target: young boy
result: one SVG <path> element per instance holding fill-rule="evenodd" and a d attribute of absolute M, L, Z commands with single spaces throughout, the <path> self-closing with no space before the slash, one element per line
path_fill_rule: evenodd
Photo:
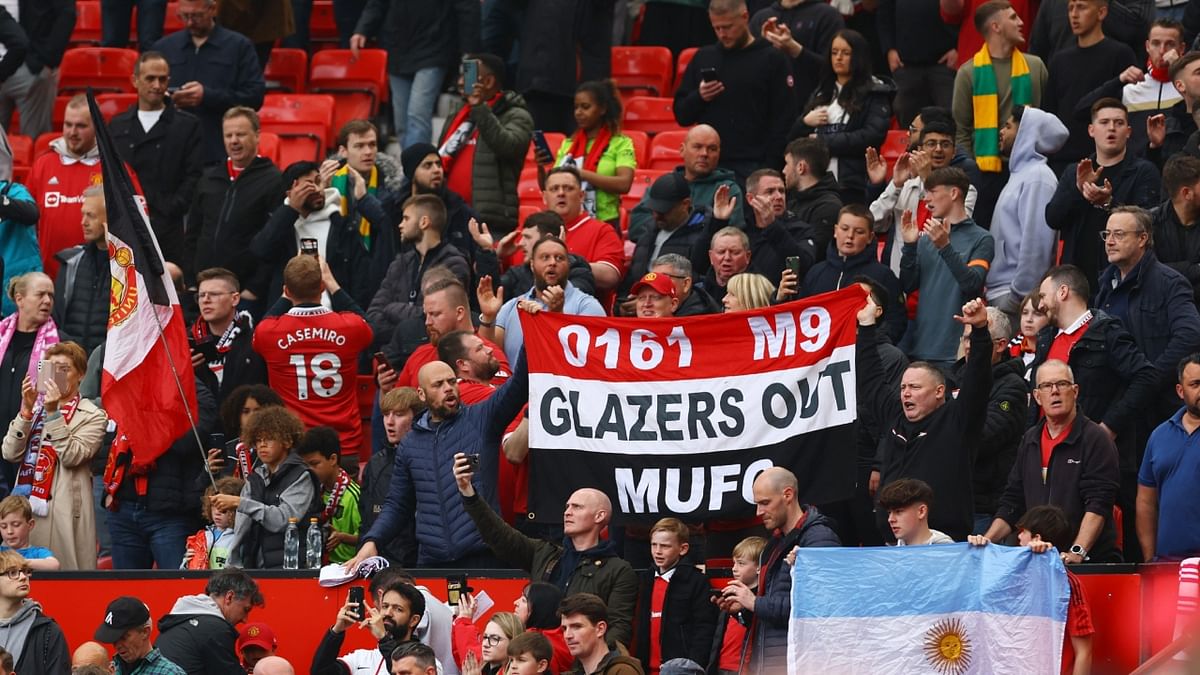
<path fill-rule="evenodd" d="M 29 545 L 29 535 L 35 525 L 31 505 L 27 498 L 17 495 L 11 495 L 0 500 L 0 536 L 3 542 L 0 550 L 12 549 L 26 558 L 31 568 L 35 570 L 52 571 L 60 569 L 60 563 L 49 548 Z"/>
<path fill-rule="evenodd" d="M 511 639 L 507 645 L 508 666 L 503 675 L 541 675 L 548 672 L 550 661 L 553 655 L 553 649 L 549 640 L 540 633 L 530 631 L 521 634 Z"/>
<path fill-rule="evenodd" d="M 706 576 L 693 566 L 679 563 L 689 550 L 689 529 L 683 522 L 675 518 L 663 518 L 652 527 L 650 533 L 651 556 L 655 566 L 654 575 L 644 578 L 641 589 L 635 654 L 641 661 L 649 675 L 657 675 L 663 661 L 685 657 L 699 663 L 707 659 L 715 630 L 717 610 L 710 601 L 710 585 Z"/>
<path fill-rule="evenodd" d="M 416 390 L 410 387 L 398 387 L 383 394 L 380 401 L 387 441 L 382 450 L 374 454 L 368 462 L 362 475 L 361 498 L 359 502 L 360 520 L 360 532 L 367 532 L 382 510 L 387 497 L 398 444 L 411 428 L 413 420 L 423 412 L 425 407 Z M 404 532 L 390 542 L 377 542 L 380 555 L 409 567 L 415 566 L 417 549 L 413 525 L 410 521 Z"/>
<path fill-rule="evenodd" d="M 715 672 L 725 675 L 736 675 L 743 670 L 740 666 L 745 655 L 745 643 L 750 616 L 748 612 L 733 613 L 722 612 L 718 615 L 715 633 L 708 659 L 699 663 L 710 663 L 709 672 L 714 672 L 712 665 L 715 660 Z M 766 545 L 766 538 L 753 536 L 744 539 L 735 546 L 732 552 L 732 577 L 744 584 L 752 590 L 756 590 L 759 581 L 760 557 Z"/>
<path fill-rule="evenodd" d="M 937 530 L 932 530 L 928 524 L 929 513 L 934 496 L 931 487 L 923 481 L 915 479 L 900 479 L 889 484 L 879 492 L 879 505 L 888 511 L 888 523 L 898 546 L 954 543 L 952 538 Z"/>
<path fill-rule="evenodd" d="M 297 453 L 321 485 L 324 508 L 320 517 L 321 524 L 326 526 L 325 547 L 331 563 L 341 563 L 353 557 L 357 550 L 361 520 L 359 505 L 361 491 L 359 486 L 339 464 L 340 446 L 338 433 L 330 427 L 320 426 L 309 429 L 297 447 Z"/>
<path fill-rule="evenodd" d="M 1092 659 L 1092 637 L 1095 632 L 1090 615 L 1090 606 L 1078 577 L 1067 567 L 1070 595 L 1065 632 L 1061 674 L 1066 675 L 1083 675 L 1090 672 Z M 1062 509 L 1052 505 L 1042 505 L 1030 508 L 1016 524 L 1019 545 L 1028 547 L 1036 553 L 1044 553 L 1051 550 L 1058 541 L 1060 546 L 1072 540 L 1070 525 Z"/>
<path fill-rule="evenodd" d="M 236 509 L 237 513 L 227 566 L 257 569 L 279 569 L 283 567 L 285 532 L 291 518 L 297 519 L 299 528 L 300 562 L 305 560 L 305 530 L 310 518 L 319 516 L 322 509 L 319 486 L 315 478 L 293 450 L 304 434 L 303 424 L 293 412 L 283 407 L 266 407 L 253 413 L 242 428 L 242 439 L 255 447 L 260 462 L 247 478 L 240 496 L 217 494 L 210 497 L 213 510 Z"/>

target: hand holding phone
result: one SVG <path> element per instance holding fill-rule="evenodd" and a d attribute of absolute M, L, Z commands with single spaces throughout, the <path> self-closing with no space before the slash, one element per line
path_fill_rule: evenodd
<path fill-rule="evenodd" d="M 539 163 L 546 164 L 553 163 L 554 159 L 554 155 L 542 130 L 533 130 L 533 140 L 535 151 L 535 157 Z"/>
<path fill-rule="evenodd" d="M 475 88 L 479 80 L 478 68 L 479 64 L 478 60 L 469 59 L 463 61 L 463 94 L 468 97 L 472 96 Z"/>
<path fill-rule="evenodd" d="M 357 605 L 350 610 L 358 622 L 363 621 L 366 616 L 366 610 L 364 604 L 364 588 L 361 586 L 354 586 L 349 589 L 348 596 L 348 603 Z"/>
<path fill-rule="evenodd" d="M 308 237 L 300 239 L 300 253 L 307 256 L 318 257 L 319 253 L 318 240 L 315 238 L 306 238 Z"/>

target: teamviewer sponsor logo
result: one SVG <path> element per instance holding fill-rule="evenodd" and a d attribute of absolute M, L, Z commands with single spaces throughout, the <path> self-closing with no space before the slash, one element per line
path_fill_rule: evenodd
<path fill-rule="evenodd" d="M 84 201 L 82 195 L 76 196 L 71 196 L 63 195 L 58 192 L 47 192 L 44 197 L 44 207 L 49 208 L 55 208 L 63 205 L 80 204 Z"/>

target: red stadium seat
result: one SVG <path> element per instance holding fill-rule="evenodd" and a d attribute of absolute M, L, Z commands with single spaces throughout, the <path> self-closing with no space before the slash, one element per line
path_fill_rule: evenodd
<path fill-rule="evenodd" d="M 622 132 L 631 139 L 634 147 L 636 163 L 638 168 L 644 167 L 647 160 L 650 143 L 649 135 L 643 131 L 631 130 L 623 130 Z"/>
<path fill-rule="evenodd" d="M 381 103 L 387 96 L 389 84 L 387 72 L 387 52 L 381 49 L 362 49 L 355 58 L 350 50 L 330 49 L 317 52 L 312 57 L 308 87 L 311 93 L 331 94 L 336 103 L 332 128 L 335 132 L 351 119 L 370 118 L 377 114 Z"/>
<path fill-rule="evenodd" d="M 556 154 L 559 149 L 561 144 L 565 141 L 566 137 L 564 134 L 555 132 L 545 132 L 544 135 L 552 154 Z M 525 167 L 536 167 L 535 151 L 532 140 L 525 159 Z"/>
<path fill-rule="evenodd" d="M 880 149 L 880 155 L 888 162 L 889 166 L 893 165 L 898 157 L 902 154 L 907 151 L 908 133 L 906 130 L 889 130 L 885 141 Z"/>
<path fill-rule="evenodd" d="M 624 119 L 623 128 L 630 130 L 643 131 L 651 135 L 664 131 L 681 129 L 681 127 L 676 121 L 673 110 L 673 99 L 664 97 L 631 97 L 625 103 Z"/>
<path fill-rule="evenodd" d="M 308 56 L 306 50 L 290 48 L 273 48 L 264 75 L 267 92 L 296 93 L 304 93 L 308 74 Z"/>
<path fill-rule="evenodd" d="M 134 93 L 131 77 L 134 65 L 138 57 L 138 52 L 132 49 L 99 47 L 80 47 L 66 50 L 60 68 L 59 94 L 83 93 L 90 85 L 96 92 Z"/>
<path fill-rule="evenodd" d="M 111 121 L 115 115 L 126 110 L 137 103 L 137 94 L 119 93 L 121 94 L 108 93 L 96 95 L 97 103 L 106 122 Z M 61 129 L 64 119 L 66 106 L 74 95 L 56 96 L 54 107 L 52 111 L 52 128 Z"/>
<path fill-rule="evenodd" d="M 178 1 L 170 1 L 167 6 L 163 31 L 163 36 L 176 32 L 185 28 L 184 22 L 178 17 Z"/>
<path fill-rule="evenodd" d="M 333 11 L 332 0 L 315 0 L 312 4 L 309 29 L 310 33 L 310 41 L 314 43 L 330 43 L 336 46 L 339 40 L 339 35 Z"/>
<path fill-rule="evenodd" d="M 678 89 L 687 68 L 697 51 L 697 47 L 690 47 L 681 51 L 678 57 L 676 69 L 676 75 L 674 84 L 674 88 Z"/>
<path fill-rule="evenodd" d="M 518 184 L 518 196 L 520 204 L 534 206 L 539 209 L 543 208 L 544 202 L 542 198 L 542 190 L 538 180 L 538 174 L 536 166 L 532 167 L 527 166 L 521 172 Z"/>
<path fill-rule="evenodd" d="M 31 169 L 34 157 L 33 150 L 34 141 L 30 137 L 18 134 L 9 134 L 8 139 L 13 155 L 13 181 L 23 183 Z"/>
<path fill-rule="evenodd" d="M 668 131 L 659 133 L 653 139 L 649 151 L 649 157 L 643 166 L 648 169 L 659 170 L 672 170 L 681 163 L 680 150 L 688 131 Z"/>
<path fill-rule="evenodd" d="M 634 179 L 629 192 L 621 197 L 621 206 L 627 210 L 632 210 L 642 199 L 645 193 L 653 182 L 659 177 L 670 172 L 665 170 L 652 170 L 640 169 L 635 172 Z"/>
<path fill-rule="evenodd" d="M 672 55 L 669 49 L 659 46 L 614 46 L 611 50 L 611 75 L 623 95 L 670 96 L 673 77 Z"/>
<path fill-rule="evenodd" d="M 540 205 L 536 206 L 526 203 L 522 203 L 519 207 L 519 222 L 522 227 L 528 217 L 536 213 L 543 211 L 544 207 Z"/>
<path fill-rule="evenodd" d="M 92 46 L 99 45 L 101 41 L 101 9 L 99 0 L 79 0 L 76 4 L 76 19 L 74 29 L 71 34 L 68 47 Z"/>
<path fill-rule="evenodd" d="M 50 143 L 56 139 L 62 136 L 61 131 L 52 131 L 39 135 L 35 140 L 33 150 L 34 161 L 44 153 L 51 152 Z"/>
<path fill-rule="evenodd" d="M 302 160 L 319 161 L 324 158 L 327 142 L 332 132 L 335 101 L 332 96 L 311 94 L 267 94 L 259 114 L 263 130 L 275 133 L 280 137 L 279 165 L 285 167 L 293 162 Z"/>
<path fill-rule="evenodd" d="M 269 159 L 277 165 L 279 165 L 280 139 L 278 135 L 272 132 L 266 131 L 262 131 L 259 135 L 259 139 L 258 154 Z"/>

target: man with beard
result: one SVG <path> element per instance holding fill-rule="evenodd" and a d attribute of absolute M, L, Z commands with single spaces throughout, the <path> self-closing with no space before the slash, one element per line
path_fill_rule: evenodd
<path fill-rule="evenodd" d="M 402 362 L 424 339 L 423 296 L 420 283 L 429 267 L 446 266 L 464 286 L 468 284 L 470 273 L 467 261 L 458 249 L 443 239 L 447 218 L 447 209 L 439 198 L 431 194 L 421 194 L 411 198 L 405 203 L 399 227 L 402 245 L 408 244 L 389 266 L 386 277 L 370 303 L 366 315 L 380 343 L 392 343 L 393 349 L 387 355 L 392 362 Z M 401 336 L 393 336 L 397 332 L 402 332 Z"/>
<path fill-rule="evenodd" d="M 533 244 L 531 267 L 534 274 L 534 287 L 525 295 L 504 302 L 503 293 L 493 293 L 491 277 L 482 277 L 478 287 L 478 299 L 481 310 L 479 335 L 501 345 L 510 361 L 514 360 L 524 345 L 522 327 L 516 310 L 521 302 L 531 302 L 546 310 L 574 315 L 605 316 L 604 309 L 595 298 L 580 291 L 568 279 L 569 261 L 567 244 L 557 237 L 547 236 Z"/>
<path fill-rule="evenodd" d="M 471 207 L 461 195 L 449 189 L 446 184 L 443 163 L 436 147 L 428 143 L 416 143 L 404 149 L 400 157 L 404 178 L 397 194 L 397 204 L 402 203 L 411 196 L 426 194 L 435 196 L 443 202 L 448 214 L 442 237 L 462 253 L 474 268 L 476 249 L 468 225 L 472 219 L 482 220 L 481 216 Z"/>
<path fill-rule="evenodd" d="M 418 373 L 420 399 L 429 407 L 414 422 L 411 430 L 400 442 L 387 498 L 375 523 L 361 539 L 363 543 L 357 555 L 345 564 L 352 571 L 365 558 L 378 554 L 377 541 L 391 542 L 407 523 L 415 519 L 418 549 L 417 564 L 424 567 L 472 568 L 497 566 L 463 508 L 451 476 L 454 452 L 462 452 L 479 456 L 480 488 L 493 508 L 497 505 L 497 477 L 501 436 L 508 423 L 515 418 L 528 399 L 528 373 L 522 351 L 513 376 L 492 395 L 478 404 L 467 405 L 462 402 L 456 374 L 449 364 L 439 361 L 428 362 Z"/>
<path fill-rule="evenodd" d="M 439 360 L 451 366 L 459 382 L 460 395 L 464 403 L 469 404 L 483 400 L 496 391 L 496 385 L 506 379 L 507 373 L 497 382 L 497 378 L 503 372 L 501 363 L 496 354 L 500 349 L 468 330 L 457 330 L 439 338 L 437 352 Z"/>
<path fill-rule="evenodd" d="M 314 655 L 311 668 L 312 675 L 356 675 L 360 673 L 372 673 L 388 672 L 386 656 L 403 643 L 414 641 L 413 632 L 426 610 L 425 598 L 413 585 L 403 582 L 395 582 L 384 590 L 378 607 L 372 607 L 364 600 L 361 608 L 356 603 L 349 601 L 339 610 L 334 624 L 324 635 Z M 345 630 L 358 623 L 360 615 L 366 618 L 366 626 L 377 643 L 377 649 L 357 649 L 337 658 L 345 639 Z"/>
<path fill-rule="evenodd" d="M 500 248 L 494 252 L 491 234 L 482 226 L 477 223 L 472 227 L 472 235 L 484 251 L 484 257 L 490 259 L 485 263 L 482 258 L 476 271 L 482 276 L 489 273 L 484 269 L 499 270 L 499 261 L 496 255 L 507 255 L 519 249 L 523 256 L 523 263 L 509 267 L 499 278 L 499 285 L 503 290 L 504 296 L 509 298 L 524 294 L 533 287 L 534 281 L 531 265 L 533 244 L 545 236 L 564 237 L 563 219 L 554 211 L 541 211 L 527 216 L 517 237 L 510 239 L 510 243 L 501 243 Z M 569 281 L 580 290 L 589 295 L 596 296 L 595 282 L 590 263 L 581 256 L 571 252 L 569 256 Z"/>

